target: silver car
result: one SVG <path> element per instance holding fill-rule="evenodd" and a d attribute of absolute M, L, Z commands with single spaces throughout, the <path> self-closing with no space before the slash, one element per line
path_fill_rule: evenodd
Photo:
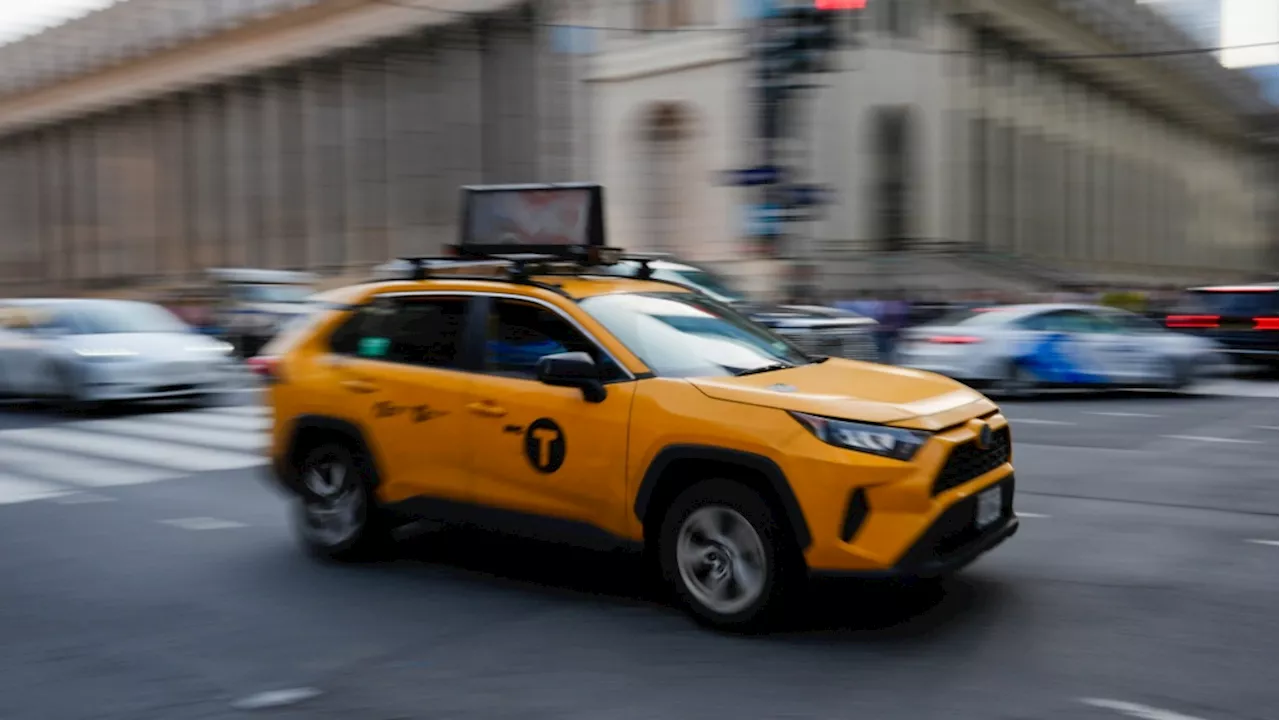
<path fill-rule="evenodd" d="M 1139 315 L 1107 307 L 1072 304 L 1030 304 L 961 311 L 903 333 L 895 362 L 906 367 L 939 373 L 970 384 L 990 386 L 1005 394 L 1017 394 L 1044 388 L 1077 387 L 1153 387 L 1180 390 L 1199 377 L 1221 371 L 1225 363 L 1220 347 L 1208 340 L 1175 333 Z"/>
<path fill-rule="evenodd" d="M 136 301 L 78 299 L 0 300 L 0 394 L 27 399 L 57 399 L 74 405 L 101 402 L 206 396 L 225 384 L 232 366 L 228 356 L 233 348 L 227 343 L 197 333 L 176 316 L 158 305 Z"/>

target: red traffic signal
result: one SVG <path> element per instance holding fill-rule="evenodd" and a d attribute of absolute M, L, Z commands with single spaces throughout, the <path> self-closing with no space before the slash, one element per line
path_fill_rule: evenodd
<path fill-rule="evenodd" d="M 821 11 L 860 10 L 865 9 L 868 0 L 814 0 L 814 9 Z"/>

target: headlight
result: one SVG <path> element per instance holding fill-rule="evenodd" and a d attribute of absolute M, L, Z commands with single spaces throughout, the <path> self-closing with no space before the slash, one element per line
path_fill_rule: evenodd
<path fill-rule="evenodd" d="M 100 359 L 135 357 L 138 353 L 134 351 L 123 349 L 75 349 L 74 351 L 78 356 L 89 359 Z"/>
<path fill-rule="evenodd" d="M 187 346 L 185 349 L 190 352 L 195 352 L 221 354 L 228 354 L 234 349 L 232 345 L 225 342 L 218 341 L 211 344 L 192 346 Z"/>
<path fill-rule="evenodd" d="M 900 460 L 910 460 L 929 437 L 927 433 L 904 429 L 839 420 L 797 412 L 789 413 L 821 440 L 829 444 L 848 449 Z"/>

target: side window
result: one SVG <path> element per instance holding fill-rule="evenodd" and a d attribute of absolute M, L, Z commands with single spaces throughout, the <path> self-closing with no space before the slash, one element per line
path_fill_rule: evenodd
<path fill-rule="evenodd" d="M 537 361 L 547 355 L 566 352 L 584 352 L 591 355 L 601 370 L 601 379 L 606 381 L 621 378 L 623 373 L 600 348 L 558 314 L 534 303 L 494 298 L 489 319 L 484 355 L 485 372 L 514 377 L 535 378 Z"/>
<path fill-rule="evenodd" d="M 332 352 L 364 358 L 431 367 L 455 368 L 460 366 L 461 342 L 468 303 L 464 298 L 409 297 L 390 299 L 377 299 L 360 309 L 330 337 Z"/>
<path fill-rule="evenodd" d="M 1093 331 L 1093 323 L 1090 316 L 1082 312 L 1071 310 L 1044 313 L 1027 318 L 1019 324 L 1025 329 L 1043 332 L 1068 333 L 1084 333 Z"/>

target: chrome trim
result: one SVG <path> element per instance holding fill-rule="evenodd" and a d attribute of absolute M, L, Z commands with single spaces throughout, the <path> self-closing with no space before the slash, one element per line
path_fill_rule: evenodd
<path fill-rule="evenodd" d="M 611 352 L 600 343 L 598 339 L 579 322 L 556 305 L 543 299 L 527 295 L 489 291 L 466 290 L 462 291 L 399 291 L 373 295 L 368 299 L 385 298 L 430 296 L 477 297 L 497 297 L 531 302 L 543 306 L 566 320 L 591 342 L 619 368 L 627 375 L 627 380 L 637 380 L 636 375 Z"/>

